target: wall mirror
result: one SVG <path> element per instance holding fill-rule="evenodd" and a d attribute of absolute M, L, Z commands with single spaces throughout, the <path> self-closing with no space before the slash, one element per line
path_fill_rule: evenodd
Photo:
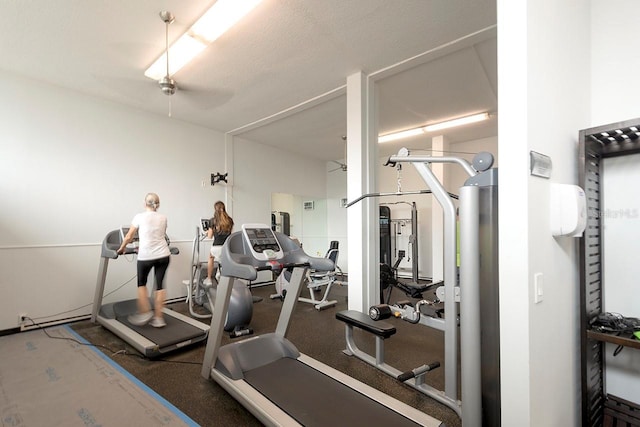
<path fill-rule="evenodd" d="M 323 198 L 318 198 L 282 193 L 272 193 L 271 200 L 271 227 L 276 231 L 282 232 L 299 241 L 307 254 L 321 257 L 325 255 L 329 247 L 327 228 L 327 200 Z"/>

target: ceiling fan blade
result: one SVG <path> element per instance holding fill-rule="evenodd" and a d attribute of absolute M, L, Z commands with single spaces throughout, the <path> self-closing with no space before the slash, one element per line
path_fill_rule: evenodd
<path fill-rule="evenodd" d="M 147 103 L 160 97 L 156 95 L 161 94 L 161 93 L 156 82 L 147 78 L 133 78 L 95 75 L 92 76 L 112 92 L 129 99 L 142 103 Z"/>
<path fill-rule="evenodd" d="M 177 83 L 178 88 L 177 92 L 180 96 L 184 96 L 185 101 L 198 108 L 204 110 L 209 110 L 221 106 L 233 98 L 234 94 L 233 92 L 213 88 L 209 88 L 190 85 L 182 85 L 181 83 Z"/>
<path fill-rule="evenodd" d="M 138 68 L 147 67 L 148 56 L 149 52 L 156 52 L 164 48 L 164 44 L 160 44 L 137 42 L 112 42 L 105 45 L 105 49 L 108 55 L 110 66 L 119 65 L 125 67 L 129 67 L 133 65 Z M 132 59 L 136 62 L 132 64 Z"/>

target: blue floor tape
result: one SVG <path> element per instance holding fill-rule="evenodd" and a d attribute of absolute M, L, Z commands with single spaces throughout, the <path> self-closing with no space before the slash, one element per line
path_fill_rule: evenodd
<path fill-rule="evenodd" d="M 123 375 L 137 386 L 157 400 L 161 404 L 173 413 L 176 417 L 180 419 L 189 426 L 199 427 L 199 424 L 194 421 L 176 407 L 139 380 L 111 359 L 98 349 L 94 347 L 91 343 L 87 341 L 67 325 L 63 325 L 64 328 L 74 336 L 74 338 L 81 342 L 89 345 L 93 351 L 97 354 L 111 366 Z"/>

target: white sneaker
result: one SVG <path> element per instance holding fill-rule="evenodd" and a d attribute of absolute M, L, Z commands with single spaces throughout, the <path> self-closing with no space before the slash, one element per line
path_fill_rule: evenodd
<path fill-rule="evenodd" d="M 146 324 L 150 321 L 153 316 L 152 312 L 150 311 L 149 311 L 145 313 L 138 313 L 128 316 L 128 322 L 136 326 L 142 326 Z"/>
<path fill-rule="evenodd" d="M 203 285 L 208 286 L 212 286 L 212 279 L 207 277 L 203 281 Z"/>
<path fill-rule="evenodd" d="M 153 317 L 149 323 L 152 326 L 156 328 L 160 328 L 166 326 L 166 323 L 164 319 L 159 317 Z"/>

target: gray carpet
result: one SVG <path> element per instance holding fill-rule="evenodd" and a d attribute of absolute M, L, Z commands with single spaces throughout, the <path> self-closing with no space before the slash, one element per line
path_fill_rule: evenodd
<path fill-rule="evenodd" d="M 94 347 L 81 344 L 84 340 L 66 325 L 0 337 L 0 426 L 118 426 L 130 425 L 143 426 L 188 426 L 197 424 L 147 386 L 131 375 Z"/>

